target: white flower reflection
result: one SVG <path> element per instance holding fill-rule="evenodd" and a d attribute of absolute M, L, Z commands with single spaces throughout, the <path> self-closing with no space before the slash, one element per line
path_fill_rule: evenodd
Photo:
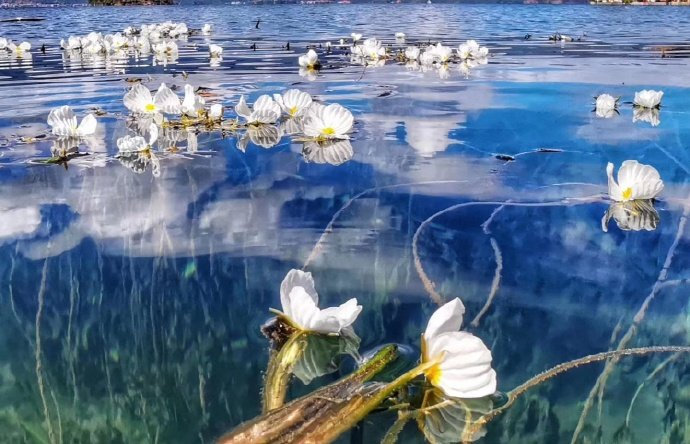
<path fill-rule="evenodd" d="M 259 125 L 249 125 L 243 135 L 237 141 L 237 148 L 244 153 L 250 141 L 255 145 L 268 149 L 273 147 L 278 144 L 283 135 L 282 129 L 278 126 L 266 124 Z"/>
<path fill-rule="evenodd" d="M 607 210 L 601 221 L 602 230 L 608 233 L 608 225 L 612 217 L 619 228 L 624 231 L 651 231 L 655 230 L 660 219 L 658 213 L 654 207 L 652 200 L 640 200 L 621 202 L 613 202 Z"/>
<path fill-rule="evenodd" d="M 430 318 L 426 329 L 422 337 L 422 363 L 434 364 L 425 371 L 426 379 L 434 386 L 442 390 L 446 396 L 458 398 L 479 398 L 494 394 L 497 385 L 496 373 L 491 366 L 492 357 L 490 351 L 479 338 L 469 333 L 458 331 L 462 325 L 463 316 L 465 309 L 460 299 L 456 298 L 438 309 Z"/>
<path fill-rule="evenodd" d="M 660 110 L 657 108 L 634 107 L 633 112 L 633 123 L 640 121 L 648 123 L 654 127 L 658 126 L 660 123 Z"/>
<path fill-rule="evenodd" d="M 606 169 L 608 180 L 608 189 L 609 197 L 615 201 L 624 201 L 654 199 L 663 189 L 664 185 L 657 170 L 653 166 L 641 164 L 635 160 L 626 160 L 622 164 L 618 172 L 618 182 L 613 177 L 614 164 L 608 163 Z"/>
<path fill-rule="evenodd" d="M 149 130 L 149 136 L 148 140 L 141 136 L 133 136 L 127 135 L 117 140 L 118 152 L 117 157 L 121 164 L 138 174 L 145 172 L 150 165 L 154 177 L 160 177 L 160 163 L 158 158 L 153 150 L 153 146 L 158 138 L 158 128 L 155 124 L 151 124 Z"/>
<path fill-rule="evenodd" d="M 352 159 L 354 152 L 351 144 L 349 140 L 337 140 L 335 141 L 327 141 L 321 142 L 315 141 L 311 141 L 304 144 L 302 151 L 304 158 L 309 162 L 320 164 L 330 164 L 335 166 L 340 165 Z"/>
<path fill-rule="evenodd" d="M 362 310 L 362 306 L 357 304 L 357 299 L 353 298 L 338 307 L 330 307 L 322 310 L 318 308 L 318 296 L 311 273 L 293 269 L 286 276 L 280 286 L 280 296 L 282 308 L 282 316 L 294 327 L 300 330 L 326 334 L 339 334 L 345 329 L 350 328 Z"/>

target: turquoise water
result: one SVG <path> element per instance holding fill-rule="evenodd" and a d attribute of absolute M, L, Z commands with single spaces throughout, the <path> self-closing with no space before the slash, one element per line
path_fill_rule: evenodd
<path fill-rule="evenodd" d="M 463 202 L 477 202 L 438 216 L 419 233 L 420 263 L 444 301 L 459 296 L 467 306 L 466 323 L 492 350 L 501 393 L 559 363 L 616 347 L 634 322 L 628 347 L 688 344 L 687 266 L 690 260 L 687 236 L 690 92 L 687 80 L 690 9 L 498 5 L 334 5 L 318 6 L 120 8 L 76 8 L 0 10 L 0 20 L 17 16 L 46 18 L 42 22 L 0 23 L 0 35 L 33 43 L 31 59 L 0 58 L 0 430 L 7 442 L 101 442 L 208 442 L 261 412 L 261 384 L 270 353 L 260 328 L 280 305 L 278 286 L 288 270 L 309 265 L 324 308 L 357 296 L 364 309 L 355 325 L 361 356 L 388 342 L 402 345 L 401 366 L 411 365 L 419 354 L 419 336 L 436 306 L 415 269 L 411 239 L 422 222 L 436 212 Z M 481 442 L 542 443 L 571 442 L 689 442 L 688 359 L 682 355 L 652 355 L 620 360 L 575 433 L 585 402 L 604 366 L 600 363 L 580 367 L 532 389 L 487 427 Z M 351 158 L 336 166 L 302 154 L 303 144 L 286 136 L 268 150 L 251 142 L 243 153 L 235 136 L 214 131 L 198 133 L 196 148 L 182 133 L 176 151 L 159 152 L 160 177 L 117 160 L 116 139 L 132 132 L 122 98 L 135 77 L 154 90 L 161 81 L 181 89 L 185 83 L 208 88 L 207 102 L 225 103 L 227 117 L 242 93 L 250 98 L 297 87 L 322 100 L 344 104 L 356 116 Z M 325 66 L 313 80 L 299 75 L 296 61 L 306 46 L 335 42 L 355 30 L 395 46 L 394 32 L 406 32 L 408 44 L 440 40 L 452 46 L 473 37 L 491 49 L 489 63 L 462 73 L 454 64 L 446 75 L 409 69 L 394 61 L 364 69 L 340 50 L 322 58 Z M 147 58 L 65 59 L 57 41 L 71 34 L 120 31 L 127 25 L 182 20 L 195 29 L 212 22 L 215 32 L 180 42 L 179 58 L 164 65 Z M 666 186 L 656 208 L 660 220 L 653 231 L 622 231 L 612 220 L 604 233 L 600 222 L 607 208 L 605 166 L 631 158 L 658 168 Z M 44 164 L 54 145 L 45 121 L 50 109 L 68 103 L 80 115 L 99 109 L 97 137 L 66 165 Z M 642 88 L 665 91 L 659 126 L 633 120 L 632 97 Z M 396 417 L 390 412 L 371 415 L 342 442 L 378 442 Z M 344 354 L 330 372 L 308 383 L 294 378 L 287 393 L 291 399 L 337 379 L 354 368 L 356 359 Z M 593 114 L 593 97 L 604 92 L 621 97 L 620 115 L 604 120 Z M 224 46 L 223 61 L 212 67 L 205 50 L 209 41 Z M 410 422 L 398 442 L 424 442 L 424 435 Z M 554 43 L 547 38 L 558 31 L 581 41 Z M 517 201 L 547 206 L 513 206 Z"/>

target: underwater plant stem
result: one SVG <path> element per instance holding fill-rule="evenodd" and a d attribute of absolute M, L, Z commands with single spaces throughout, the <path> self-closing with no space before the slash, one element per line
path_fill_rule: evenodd
<path fill-rule="evenodd" d="M 503 260 L 502 253 L 495 238 L 491 237 L 490 242 L 493 249 L 496 263 L 496 267 L 489 294 L 485 303 L 470 324 L 474 327 L 478 326 L 482 318 L 489 309 L 499 289 L 502 275 L 503 265 Z"/>
<path fill-rule="evenodd" d="M 640 383 L 635 392 L 631 400 L 626 416 L 625 422 L 626 426 L 629 426 L 630 418 L 635 402 L 637 398 L 648 381 L 652 380 L 652 379 L 668 365 L 680 357 L 682 353 L 675 353 L 667 358 L 663 361 Z"/>
<path fill-rule="evenodd" d="M 416 270 L 427 292 L 433 301 L 440 306 L 444 303 L 444 298 L 436 291 L 434 282 L 429 278 L 424 269 L 419 254 L 418 244 L 420 236 L 424 229 L 435 219 L 440 216 L 458 209 L 473 206 L 492 206 L 499 205 L 504 206 L 527 207 L 538 207 L 569 206 L 587 204 L 600 201 L 601 197 L 597 195 L 580 198 L 571 198 L 561 199 L 554 201 L 534 202 L 494 201 L 463 202 L 446 208 L 437 212 L 430 216 L 421 223 L 415 232 L 412 243 L 413 258 Z"/>
<path fill-rule="evenodd" d="M 409 187 L 414 186 L 452 184 L 456 184 L 467 183 L 467 180 L 440 180 L 436 181 L 429 181 L 413 182 L 380 186 L 367 189 L 360 192 L 352 197 L 335 212 L 327 225 L 321 235 L 304 264 L 302 268 L 305 269 L 316 259 L 321 252 L 329 235 L 333 232 L 333 228 L 336 221 L 344 211 L 350 207 L 356 200 L 372 192 L 383 190 Z"/>
<path fill-rule="evenodd" d="M 401 412 L 396 420 L 388 430 L 382 439 L 381 444 L 394 444 L 397 442 L 399 435 L 407 423 L 416 415 L 416 411 L 409 411 L 405 412 Z"/>
<path fill-rule="evenodd" d="M 49 259 L 47 257 L 44 262 L 43 267 L 38 295 L 38 303 L 35 324 L 35 362 L 36 360 L 35 370 L 39 392 L 42 403 L 44 416 L 48 433 L 50 443 L 57 443 L 51 420 L 47 401 L 45 383 L 43 375 L 42 349 L 41 334 L 41 322 L 45 300 L 46 286 Z"/>
<path fill-rule="evenodd" d="M 625 334 L 618 343 L 617 350 L 624 349 L 636 334 L 639 324 L 643 321 L 649 306 L 661 289 L 665 287 L 665 282 L 678 244 L 684 232 L 688 214 L 690 208 L 686 206 L 681 216 L 675 238 L 667 253 L 664 264 L 649 294 L 645 299 L 633 318 L 633 320 Z M 608 378 L 613 371 L 618 361 L 619 360 L 615 357 L 608 362 L 600 375 L 599 375 L 586 400 L 570 443 L 574 444 L 577 440 L 584 427 L 586 419 L 593 405 L 596 394 L 602 394 Z"/>
<path fill-rule="evenodd" d="M 552 378 L 572 369 L 585 365 L 615 358 L 619 359 L 624 356 L 634 356 L 645 355 L 653 353 L 690 353 L 690 346 L 650 346 L 644 347 L 616 350 L 603 352 L 587 356 L 559 364 L 531 378 L 511 391 L 507 394 L 508 398 L 507 402 L 499 408 L 493 410 L 480 418 L 466 430 L 463 440 L 467 441 L 466 437 L 471 436 L 493 419 L 513 405 L 518 398 L 529 390 Z"/>
<path fill-rule="evenodd" d="M 289 383 L 292 376 L 292 370 L 304 353 L 307 345 L 307 335 L 302 331 L 296 331 L 278 351 L 273 351 L 269 360 L 264 382 L 262 414 L 265 414 L 272 410 L 281 407 L 284 403 Z"/>

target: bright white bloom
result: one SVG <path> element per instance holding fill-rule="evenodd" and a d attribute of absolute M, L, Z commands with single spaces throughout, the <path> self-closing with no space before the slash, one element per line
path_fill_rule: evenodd
<path fill-rule="evenodd" d="M 223 106 L 220 104 L 212 104 L 209 110 L 208 116 L 211 120 L 216 121 L 218 121 L 222 119 L 223 113 Z"/>
<path fill-rule="evenodd" d="M 663 190 L 664 185 L 657 170 L 652 166 L 641 164 L 635 160 L 626 160 L 622 164 L 618 172 L 618 182 L 615 181 L 613 175 L 614 165 L 609 162 L 606 169 L 608 178 L 608 190 L 609 196 L 612 200 L 622 202 L 644 199 L 653 199 Z"/>
<path fill-rule="evenodd" d="M 80 37 L 76 36 L 69 36 L 67 40 L 61 39 L 60 44 L 61 48 L 65 50 L 77 50 L 81 49 L 82 46 L 82 42 Z"/>
<path fill-rule="evenodd" d="M 494 394 L 497 386 L 496 373 L 491 366 L 492 358 L 491 353 L 482 340 L 469 333 L 458 331 L 462 325 L 463 315 L 465 310 L 461 301 L 457 298 L 437 309 L 429 320 L 426 330 L 422 337 L 422 362 L 434 364 L 425 372 L 426 379 L 433 385 L 443 391 L 446 396 L 460 398 L 479 398 Z"/>
<path fill-rule="evenodd" d="M 52 128 L 52 134 L 61 137 L 71 137 L 80 138 L 94 134 L 97 126 L 97 121 L 91 113 L 84 117 L 82 121 L 78 124 L 76 116 L 70 106 L 65 105 L 61 107 L 51 110 L 48 117 L 47 122 Z"/>
<path fill-rule="evenodd" d="M 18 45 L 16 45 L 12 42 L 10 41 L 8 45 L 8 49 L 16 56 L 21 58 L 24 54 L 29 52 L 31 48 L 31 44 L 27 42 L 23 42 Z"/>
<path fill-rule="evenodd" d="M 353 54 L 362 57 L 368 58 L 373 60 L 377 60 L 382 57 L 385 57 L 386 53 L 386 49 L 382 46 L 381 42 L 374 38 L 369 38 L 364 41 L 362 45 L 356 45 L 351 48 Z"/>
<path fill-rule="evenodd" d="M 279 105 L 283 112 L 287 114 L 291 117 L 295 117 L 302 116 L 311 105 L 312 103 L 312 98 L 310 94 L 296 89 L 290 89 L 282 95 L 280 94 L 274 94 L 274 100 Z"/>
<path fill-rule="evenodd" d="M 202 28 L 202 32 L 204 35 L 208 35 L 211 34 L 212 30 L 213 29 L 211 24 L 204 24 Z"/>
<path fill-rule="evenodd" d="M 210 55 L 212 58 L 217 57 L 221 57 L 223 52 L 223 48 L 221 46 L 214 44 L 210 44 L 209 47 L 209 51 Z"/>
<path fill-rule="evenodd" d="M 311 273 L 294 269 L 289 272 L 281 283 L 280 294 L 283 314 L 293 326 L 302 330 L 326 334 L 339 334 L 345 329 L 352 325 L 362 310 L 362 306 L 357 304 L 357 299 L 353 298 L 338 307 L 330 307 L 322 310 L 318 308 L 318 296 Z"/>
<path fill-rule="evenodd" d="M 428 49 L 424 51 L 424 52 L 420 54 L 419 59 L 420 63 L 425 66 L 428 66 L 433 64 L 435 60 L 434 52 Z"/>
<path fill-rule="evenodd" d="M 328 40 L 325 44 L 325 46 L 327 50 L 331 50 L 332 48 L 332 43 L 329 41 Z"/>
<path fill-rule="evenodd" d="M 349 139 L 349 133 L 353 127 L 354 118 L 351 112 L 339 104 L 333 104 L 326 106 L 313 102 L 305 116 L 304 127 L 304 134 L 308 137 L 319 139 Z"/>
<path fill-rule="evenodd" d="M 362 34 L 360 33 L 351 33 L 351 37 L 354 43 L 358 41 L 362 38 Z M 341 43 L 342 45 L 342 42 Z"/>
<path fill-rule="evenodd" d="M 313 49 L 309 49 L 309 51 L 305 54 L 300 56 L 298 60 L 299 66 L 305 68 L 313 69 L 317 67 L 318 63 L 318 55 Z"/>
<path fill-rule="evenodd" d="M 163 55 L 173 56 L 178 53 L 178 45 L 173 41 L 162 41 L 164 42 L 157 43 L 152 46 L 153 51 L 159 56 L 165 56 Z"/>
<path fill-rule="evenodd" d="M 138 82 L 124 97 L 124 105 L 132 112 L 136 114 L 152 116 L 159 121 L 162 119 L 162 113 L 169 114 L 181 114 L 181 106 L 179 97 L 162 82 L 154 97 L 152 96 L 150 90 Z"/>
<path fill-rule="evenodd" d="M 474 59 L 479 59 L 484 58 L 488 56 L 488 48 L 480 46 L 477 41 L 473 40 L 468 40 L 468 41 L 460 45 L 457 50 L 458 55 L 461 60 Z"/>
<path fill-rule="evenodd" d="M 0 51 L 2 50 L 6 50 L 8 47 L 10 42 L 9 41 L 9 40 L 3 37 L 0 37 Z"/>
<path fill-rule="evenodd" d="M 237 115 L 245 119 L 248 124 L 270 124 L 274 123 L 280 118 L 281 112 L 280 106 L 268 95 L 261 95 L 255 102 L 252 109 L 247 105 L 243 94 L 239 102 L 235 107 L 235 111 Z"/>
<path fill-rule="evenodd" d="M 601 94 L 596 98 L 595 107 L 596 114 L 598 117 L 607 118 L 613 117 L 616 113 L 618 99 L 608 94 Z"/>
<path fill-rule="evenodd" d="M 416 46 L 410 46 L 405 49 L 405 58 L 408 60 L 416 60 L 419 58 L 420 54 L 420 48 Z"/>
<path fill-rule="evenodd" d="M 204 109 L 205 104 L 205 100 L 199 95 L 195 94 L 194 89 L 190 84 L 186 84 L 184 90 L 185 88 L 185 95 L 181 105 L 181 109 L 182 113 L 188 116 L 197 117 L 200 111 Z"/>
<path fill-rule="evenodd" d="M 440 42 L 436 45 L 431 47 L 426 50 L 431 53 L 437 62 L 444 63 L 448 62 L 452 54 L 452 48 L 442 45 Z"/>
<path fill-rule="evenodd" d="M 656 108 L 660 107 L 662 98 L 664 94 L 663 91 L 643 90 L 635 93 L 634 102 L 633 102 L 635 106 L 646 108 Z"/>
<path fill-rule="evenodd" d="M 406 37 L 405 33 L 401 32 L 396 32 L 395 35 L 396 40 L 399 42 L 404 42 L 404 41 Z"/>

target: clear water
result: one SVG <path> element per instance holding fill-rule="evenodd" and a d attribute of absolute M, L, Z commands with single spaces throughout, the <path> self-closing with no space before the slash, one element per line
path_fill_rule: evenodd
<path fill-rule="evenodd" d="M 628 346 L 687 344 L 690 325 L 686 282 L 690 255 L 686 225 L 690 134 L 687 45 L 690 9 L 496 5 L 337 5 L 313 7 L 298 6 L 0 10 L 0 19 L 18 16 L 47 18 L 36 23 L 0 23 L 0 35 L 33 42 L 32 60 L 0 59 L 0 429 L 4 442 L 48 442 L 48 426 L 62 442 L 207 442 L 260 413 L 262 376 L 268 360 L 268 343 L 258 330 L 279 304 L 278 285 L 288 270 L 302 267 L 335 213 L 346 203 L 310 267 L 324 307 L 356 296 L 365 308 L 355 325 L 362 355 L 387 342 L 403 344 L 408 365 L 417 358 L 420 334 L 435 307 L 412 263 L 412 236 L 421 222 L 436 212 L 462 202 L 556 202 L 606 193 L 605 163 L 634 159 L 657 167 L 665 182 L 656 231 L 621 231 L 612 220 L 607 233 L 600 226 L 608 204 L 600 199 L 541 207 L 477 205 L 462 207 L 437 218 L 420 233 L 419 252 L 423 267 L 444 299 L 460 296 L 467 307 L 468 328 L 490 345 L 503 393 L 555 364 L 616 347 L 638 313 L 638 323 Z M 161 176 L 134 172 L 117 161 L 115 139 L 128 133 L 122 99 L 132 77 L 142 78 L 147 86 L 192 84 L 209 88 L 212 99 L 232 106 L 243 93 L 251 98 L 296 87 L 352 110 L 356 118 L 352 159 L 338 166 L 305 161 L 300 144 L 286 137 L 270 150 L 252 144 L 242 153 L 235 138 L 207 132 L 198 136 L 198 149 L 160 154 Z M 620 361 L 587 416 L 576 442 L 689 442 L 690 400 L 687 358 L 656 355 Z M 453 67 L 445 80 L 435 72 L 410 71 L 395 62 L 365 70 L 340 53 L 328 56 L 325 69 L 313 81 L 299 76 L 295 61 L 306 45 L 343 38 L 353 31 L 379 36 L 392 45 L 395 31 L 405 31 L 409 42 L 441 40 L 450 45 L 474 37 L 491 49 L 490 63 L 463 74 Z M 489 424 L 482 442 L 570 442 L 587 397 L 604 365 L 595 363 L 550 380 L 524 395 L 509 411 Z M 60 37 L 167 20 L 185 21 L 192 27 L 213 23 L 212 37 L 191 36 L 174 64 L 152 66 L 151 58 L 92 61 L 64 60 L 57 44 Z M 97 141 L 65 168 L 38 162 L 50 156 L 51 139 L 44 137 L 48 111 L 67 103 L 80 115 L 92 108 L 103 110 Z M 632 96 L 646 87 L 666 92 L 658 126 L 633 121 Z M 383 412 L 370 417 L 344 441 L 377 443 L 396 416 Z M 604 91 L 623 98 L 619 116 L 600 120 L 592 111 L 593 97 Z M 343 357 L 339 370 L 305 385 L 296 378 L 290 386 L 290 399 L 334 380 L 354 367 L 353 358 Z M 221 66 L 209 66 L 206 39 L 226 47 Z M 401 433 L 400 442 L 423 442 L 413 422 Z M 475 325 L 468 325 L 485 305 L 494 280 L 498 284 L 493 301 Z M 557 31 L 583 40 L 562 44 L 547 41 Z M 634 391 L 645 381 L 626 422 Z M 638 312 L 649 295 L 652 299 L 640 320 Z M 496 153 L 516 157 L 510 162 L 496 158 Z"/>

